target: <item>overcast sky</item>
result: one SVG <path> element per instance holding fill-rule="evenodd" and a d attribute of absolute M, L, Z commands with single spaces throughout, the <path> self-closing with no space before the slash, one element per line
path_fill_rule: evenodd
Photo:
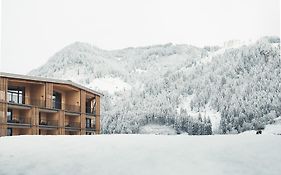
<path fill-rule="evenodd" d="M 215 44 L 220 44 L 224 41 L 234 39 L 240 39 L 245 40 L 266 35 L 280 35 L 280 4 L 279 0 L 166 0 L 102 0 L 98 1 L 92 0 L 2 0 L 1 49 L 1 71 L 16 73 L 26 73 L 35 68 L 45 63 L 49 57 L 67 45 L 77 41 L 87 42 L 103 49 L 116 49 L 134 46 L 141 46 L 157 44 L 162 44 L 170 42 L 178 44 L 183 43 L 199 46 Z"/>

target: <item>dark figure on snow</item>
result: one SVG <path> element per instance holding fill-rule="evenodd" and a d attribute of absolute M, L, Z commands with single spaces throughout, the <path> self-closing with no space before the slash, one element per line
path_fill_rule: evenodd
<path fill-rule="evenodd" d="M 259 130 L 255 133 L 258 134 L 262 134 L 262 130 Z"/>

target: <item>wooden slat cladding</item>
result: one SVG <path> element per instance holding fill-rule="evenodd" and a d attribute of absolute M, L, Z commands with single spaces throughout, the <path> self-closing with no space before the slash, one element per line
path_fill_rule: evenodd
<path fill-rule="evenodd" d="M 7 78 L 1 77 L 0 78 L 0 101 L 6 101 L 6 93 L 5 93 L 7 90 Z"/>
<path fill-rule="evenodd" d="M 46 83 L 45 87 L 45 91 L 46 95 L 45 94 L 46 100 L 46 107 L 48 108 L 52 108 L 53 106 L 52 102 L 53 90 L 53 84 L 51 83 Z"/>
<path fill-rule="evenodd" d="M 79 88 L 79 86 L 74 86 L 67 84 L 61 84 L 52 82 L 6 77 L 0 76 L 0 132 L 2 136 L 6 135 L 10 132 L 9 129 L 13 129 L 13 135 L 22 134 L 34 135 L 43 134 L 41 135 L 50 134 L 60 135 L 69 134 L 99 134 L 100 132 L 100 94 L 96 94 L 92 91 L 88 91 L 87 88 Z M 7 100 L 8 92 L 8 87 L 21 87 L 22 90 L 21 97 L 15 93 L 16 98 L 9 101 Z M 53 95 L 55 91 L 61 95 L 60 103 L 62 107 L 52 106 L 58 102 L 52 100 L 57 98 Z M 95 122 L 91 128 L 86 128 L 86 118 L 90 118 Z M 90 100 L 91 114 L 86 113 L 87 108 L 86 103 L 87 99 Z M 78 127 L 70 129 L 70 125 L 66 126 L 67 122 L 69 124 L 76 123 Z M 11 113 L 8 120 L 8 110 L 13 112 L 11 120 Z M 52 127 L 48 127 L 49 123 Z M 52 126 L 54 124 L 57 126 Z M 9 95 L 13 97 L 15 96 Z"/>

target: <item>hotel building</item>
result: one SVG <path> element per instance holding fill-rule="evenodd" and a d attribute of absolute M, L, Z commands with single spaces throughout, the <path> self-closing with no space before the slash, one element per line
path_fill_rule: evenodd
<path fill-rule="evenodd" d="M 22 75 L 13 74 L 0 72 L 0 136 L 27 135 L 85 135 L 100 134 L 100 98 L 102 94 L 68 80 L 59 80 L 47 78 Z"/>

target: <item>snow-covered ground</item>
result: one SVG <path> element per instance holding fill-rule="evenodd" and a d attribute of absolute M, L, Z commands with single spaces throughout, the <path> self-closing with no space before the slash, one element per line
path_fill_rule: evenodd
<path fill-rule="evenodd" d="M 66 175 L 75 175 L 79 174 L 88 175 L 160 175 L 177 175 L 181 174 L 204 175 L 279 175 L 281 171 L 281 151 L 280 147 L 281 143 L 281 136 L 275 135 L 231 135 L 199 136 L 177 135 L 170 136 L 156 135 L 97 135 L 93 136 L 26 136 L 4 137 L 0 138 L 0 175 L 16 175 L 20 174 L 25 175 L 51 175 L 55 174 Z"/>

